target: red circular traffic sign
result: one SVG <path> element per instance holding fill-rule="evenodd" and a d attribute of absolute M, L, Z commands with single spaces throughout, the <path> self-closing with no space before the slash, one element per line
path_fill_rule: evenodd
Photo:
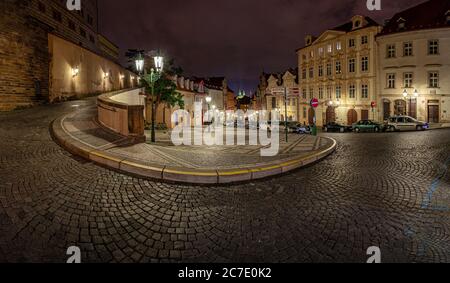
<path fill-rule="evenodd" d="M 319 100 L 317 98 L 313 98 L 311 101 L 311 105 L 313 108 L 317 108 L 319 105 Z"/>
<path fill-rule="evenodd" d="M 371 102 L 371 107 L 374 108 L 376 107 L 376 102 Z"/>

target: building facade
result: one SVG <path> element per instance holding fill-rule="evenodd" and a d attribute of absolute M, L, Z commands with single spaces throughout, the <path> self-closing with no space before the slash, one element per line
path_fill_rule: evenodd
<path fill-rule="evenodd" d="M 195 122 L 195 104 L 199 102 L 202 106 L 202 123 L 204 122 L 204 118 L 206 111 L 215 109 L 214 110 L 222 112 L 226 110 L 233 110 L 231 109 L 226 109 L 226 107 L 234 108 L 236 104 L 228 105 L 227 95 L 235 95 L 228 87 L 226 78 L 222 77 L 201 78 L 195 77 L 174 76 L 172 79 L 177 88 L 177 92 L 181 94 L 183 98 L 184 106 L 183 110 L 187 111 L 190 114 L 192 127 Z M 165 125 L 167 128 L 171 129 L 177 125 L 177 123 L 182 123 L 181 117 L 172 116 L 177 110 L 181 110 L 179 106 L 173 107 L 161 104 L 156 111 L 156 123 Z M 151 113 L 151 103 L 146 108 L 146 117 L 147 123 L 150 123 Z M 207 103 L 206 97 L 211 97 L 211 102 Z"/>
<path fill-rule="evenodd" d="M 329 122 L 338 122 L 344 124 L 351 124 L 361 119 L 373 119 L 376 115 L 376 108 L 371 107 L 376 100 L 377 48 L 374 37 L 381 31 L 381 26 L 368 17 L 356 15 L 349 22 L 324 32 L 319 37 L 307 36 L 305 40 L 305 47 L 297 50 L 298 58 L 301 103 L 303 107 L 300 112 L 309 118 L 302 120 L 310 124 L 313 122 L 314 113 L 308 103 L 314 98 L 319 99 L 320 105 L 316 110 L 317 125 L 321 126 Z"/>
<path fill-rule="evenodd" d="M 285 120 L 285 116 L 287 112 L 287 120 L 292 121 L 302 122 L 302 117 L 300 111 L 302 102 L 299 95 L 298 74 L 297 69 L 290 69 L 280 74 L 269 74 L 263 73 L 260 77 L 260 82 L 258 88 L 259 95 L 257 95 L 255 99 L 257 100 L 259 96 L 265 97 L 261 108 L 270 112 L 275 111 L 279 111 L 280 113 L 281 120 Z M 284 91 L 285 87 L 287 90 L 287 101 L 286 99 Z"/>
<path fill-rule="evenodd" d="M 378 103 L 380 107 L 378 119 L 382 120 L 394 115 L 407 115 L 420 120 L 433 123 L 450 122 L 450 0 L 432 0 L 396 14 L 377 37 L 379 66 L 378 73 L 379 94 Z"/>
<path fill-rule="evenodd" d="M 66 6 L 66 1 L 56 0 L 1 0 L 0 5 L 0 69 L 0 110 L 11 110 L 24 107 L 28 107 L 43 102 L 48 102 L 97 93 L 116 89 L 120 87 L 132 87 L 133 75 L 117 64 L 118 54 L 117 47 L 104 37 L 99 38 L 98 29 L 98 9 L 96 0 L 83 0 L 81 11 L 69 11 Z M 61 51 L 60 47 L 69 47 Z"/>

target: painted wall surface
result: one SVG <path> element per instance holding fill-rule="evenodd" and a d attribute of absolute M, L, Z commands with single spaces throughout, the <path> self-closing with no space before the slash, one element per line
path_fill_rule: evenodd
<path fill-rule="evenodd" d="M 74 97 L 81 97 L 95 94 L 104 93 L 120 89 L 136 87 L 137 83 L 137 77 L 133 74 L 119 65 L 88 50 L 71 43 L 50 33 L 48 37 L 49 45 L 49 51 L 51 60 L 50 67 L 50 88 L 49 101 L 54 101 L 63 100 Z M 73 73 L 75 69 L 79 70 L 77 74 Z"/>
<path fill-rule="evenodd" d="M 403 93 L 405 88 L 410 96 L 417 90 L 419 95 L 417 101 L 417 118 L 424 121 L 428 121 L 428 105 L 439 105 L 440 122 L 450 122 L 450 28 L 440 28 L 442 29 L 425 30 L 393 34 L 377 38 L 379 49 L 378 55 L 379 59 L 378 81 L 379 87 L 378 104 L 381 106 L 385 103 L 390 103 L 389 111 L 391 115 L 395 115 L 395 102 L 403 100 Z M 439 40 L 439 54 L 435 55 L 428 55 L 428 42 L 431 40 Z M 439 84 L 437 88 L 430 87 L 429 82 L 429 72 L 439 72 Z M 403 49 L 404 43 L 412 43 L 412 56 L 403 56 Z M 396 49 L 396 56 L 393 58 L 387 58 L 387 45 L 394 45 Z M 412 74 L 412 86 L 407 88 L 404 83 L 404 76 L 407 72 Z M 387 79 L 389 74 L 395 74 L 395 88 L 388 88 Z M 379 119 L 382 120 L 385 113 L 381 107 L 379 114 Z M 410 104 L 408 100 L 406 104 L 409 112 Z"/>
<path fill-rule="evenodd" d="M 97 101 L 98 109 L 98 119 L 101 124 L 115 132 L 116 132 L 124 136 L 129 136 L 144 137 L 144 104 L 140 102 L 139 95 L 140 89 L 135 89 L 117 93 L 109 93 L 99 96 Z"/>

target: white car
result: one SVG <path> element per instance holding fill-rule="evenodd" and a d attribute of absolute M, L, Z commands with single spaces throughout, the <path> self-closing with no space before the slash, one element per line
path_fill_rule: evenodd
<path fill-rule="evenodd" d="M 385 130 L 388 131 L 392 132 L 399 131 L 423 131 L 429 129 L 429 125 L 428 123 L 419 121 L 409 116 L 396 116 L 388 119 L 385 123 Z"/>

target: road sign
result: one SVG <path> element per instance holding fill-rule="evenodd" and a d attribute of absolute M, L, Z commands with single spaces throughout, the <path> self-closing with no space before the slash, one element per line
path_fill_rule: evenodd
<path fill-rule="evenodd" d="M 375 108 L 376 106 L 376 102 L 371 102 L 371 108 Z"/>
<path fill-rule="evenodd" d="M 272 88 L 271 93 L 274 95 L 284 95 L 285 93 L 285 88 L 283 87 L 279 87 L 275 88 Z M 300 93 L 300 92 L 299 88 L 286 88 L 287 94 L 290 95 L 299 95 Z"/>
<path fill-rule="evenodd" d="M 311 101 L 311 105 L 313 108 L 317 108 L 319 105 L 319 100 L 317 98 L 313 98 Z"/>

